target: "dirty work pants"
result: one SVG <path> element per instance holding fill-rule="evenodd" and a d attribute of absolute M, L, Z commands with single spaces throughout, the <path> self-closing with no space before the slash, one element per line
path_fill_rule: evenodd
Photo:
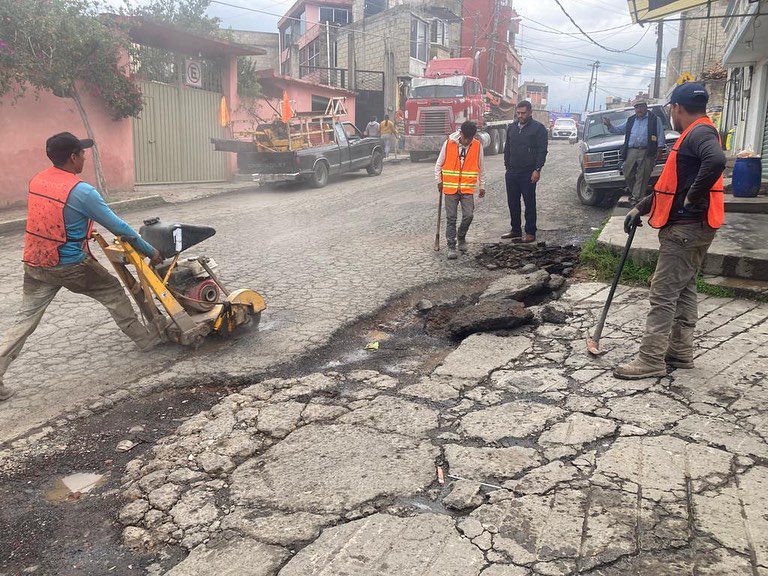
<path fill-rule="evenodd" d="M 697 305 L 696 278 L 705 255 L 717 232 L 706 224 L 672 224 L 659 231 L 660 248 L 658 262 L 651 283 L 649 299 L 651 307 L 646 323 L 646 328 L 640 348 L 640 359 L 653 366 L 663 367 L 665 353 L 683 361 L 692 361 L 694 329 L 698 318 Z"/>
<path fill-rule="evenodd" d="M 458 237 L 460 241 L 464 241 L 470 225 L 473 219 L 474 209 L 474 198 L 473 194 L 455 193 L 457 194 L 444 194 L 444 200 L 446 215 L 446 234 L 447 244 L 449 248 L 456 248 L 458 206 L 461 205 L 462 215 L 462 219 L 458 229 Z"/>
<path fill-rule="evenodd" d="M 649 179 L 655 163 L 655 156 L 647 156 L 647 149 L 632 148 L 627 149 L 627 156 L 625 160 L 623 169 L 630 198 L 633 203 L 637 203 L 646 196 Z"/>
<path fill-rule="evenodd" d="M 505 177 L 508 205 L 510 216 L 510 229 L 514 236 L 522 236 L 521 209 L 521 198 L 525 205 L 525 233 L 535 236 L 537 231 L 536 218 L 536 183 L 531 182 L 532 171 L 518 171 L 508 170 Z"/>
<path fill-rule="evenodd" d="M 390 153 L 394 151 L 396 157 L 397 155 L 397 140 L 395 134 L 385 134 L 381 136 L 384 143 L 384 151 L 385 157 L 388 157 Z"/>
<path fill-rule="evenodd" d="M 89 257 L 81 263 L 52 268 L 24 266 L 23 293 L 21 307 L 16 316 L 15 322 L 5 333 L 0 344 L 0 382 L 10 363 L 19 355 L 26 340 L 36 329 L 46 309 L 61 288 L 66 288 L 72 292 L 88 296 L 104 305 L 122 331 L 142 349 L 150 345 L 154 339 L 139 320 L 119 280 L 94 259 Z"/>

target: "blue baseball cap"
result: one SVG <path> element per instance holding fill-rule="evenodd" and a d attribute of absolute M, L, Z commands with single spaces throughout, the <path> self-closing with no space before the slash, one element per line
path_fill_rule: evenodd
<path fill-rule="evenodd" d="M 676 104 L 690 106 L 701 106 L 707 104 L 709 96 L 703 84 L 694 82 L 686 82 L 676 87 L 671 94 L 669 104 Z"/>

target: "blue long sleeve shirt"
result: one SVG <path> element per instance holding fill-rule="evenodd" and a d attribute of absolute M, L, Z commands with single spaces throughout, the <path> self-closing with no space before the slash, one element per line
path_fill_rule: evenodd
<path fill-rule="evenodd" d="M 155 249 L 141 238 L 137 232 L 112 211 L 95 188 L 84 182 L 80 182 L 70 193 L 63 211 L 65 226 L 67 237 L 76 238 L 82 238 L 87 234 L 88 220 L 93 220 L 103 226 L 116 236 L 120 236 L 145 256 L 151 257 Z M 87 257 L 81 241 L 70 241 L 59 247 L 59 265 L 76 264 L 82 262 Z"/>
<path fill-rule="evenodd" d="M 631 148 L 646 148 L 648 145 L 648 121 L 650 114 L 646 114 L 643 118 L 636 117 L 629 137 L 628 146 Z M 609 132 L 613 134 L 625 134 L 626 130 L 627 121 L 621 122 L 621 124 L 609 127 Z M 656 133 L 662 142 L 663 141 L 664 129 L 662 121 L 657 116 L 657 129 Z"/>

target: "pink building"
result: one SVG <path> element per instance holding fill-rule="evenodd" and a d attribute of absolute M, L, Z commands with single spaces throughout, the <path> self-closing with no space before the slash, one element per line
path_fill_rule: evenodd
<path fill-rule="evenodd" d="M 248 132 L 252 131 L 258 123 L 279 119 L 283 94 L 287 93 L 292 108 L 296 113 L 315 112 L 322 114 L 326 109 L 331 98 L 344 98 L 344 104 L 348 114 L 340 119 L 355 122 L 355 93 L 345 90 L 321 85 L 301 79 L 278 75 L 272 70 L 262 70 L 257 74 L 264 98 L 254 99 L 241 98 L 239 107 L 233 111 L 232 119 L 234 136 L 245 139 Z"/>
<path fill-rule="evenodd" d="M 131 39 L 138 44 L 163 50 L 173 64 L 168 78 L 145 77 L 135 69 L 145 100 L 144 108 L 138 119 L 113 120 L 101 99 L 86 85 L 82 85 L 80 92 L 100 153 L 107 187 L 110 191 L 129 192 L 141 184 L 225 181 L 232 177 L 236 168 L 234 158 L 214 152 L 209 138 L 225 136 L 225 129 L 219 125 L 219 105 L 222 95 L 233 110 L 239 106 L 237 91 L 237 56 L 262 54 L 263 50 L 204 36 L 147 21 L 131 20 L 130 26 Z M 0 153 L 5 159 L 0 178 L 0 207 L 25 203 L 28 182 L 34 174 L 50 165 L 45 153 L 45 141 L 51 135 L 65 130 L 86 138 L 84 125 L 73 101 L 44 91 L 37 95 L 30 89 L 25 97 L 14 103 L 11 97 L 0 98 Z M 198 83 L 190 82 L 184 71 L 192 65 L 203 71 Z M 96 184 L 92 161 L 88 161 L 83 179 Z"/>
<path fill-rule="evenodd" d="M 335 30 L 352 22 L 352 0 L 297 0 L 295 4 L 288 10 L 278 23 L 281 53 L 280 58 L 281 74 L 298 78 L 302 78 L 337 86 L 344 86 L 342 78 L 335 78 L 329 69 L 338 68 L 338 59 L 335 38 Z"/>

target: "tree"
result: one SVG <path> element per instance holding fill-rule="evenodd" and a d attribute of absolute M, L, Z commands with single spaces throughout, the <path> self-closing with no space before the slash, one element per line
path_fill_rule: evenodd
<path fill-rule="evenodd" d="M 126 33 L 111 22 L 99 17 L 99 5 L 85 0 L 0 0 L 0 95 L 12 94 L 15 100 L 23 96 L 30 88 L 36 92 L 47 90 L 59 97 L 71 98 L 75 103 L 89 138 L 95 138 L 88 115 L 82 103 L 80 91 L 83 86 L 102 98 L 114 119 L 137 116 L 142 108 L 141 92 L 121 59 L 130 49 L 130 42 Z M 94 145 L 93 152 L 97 184 L 103 195 L 108 195 L 98 148 Z"/>

